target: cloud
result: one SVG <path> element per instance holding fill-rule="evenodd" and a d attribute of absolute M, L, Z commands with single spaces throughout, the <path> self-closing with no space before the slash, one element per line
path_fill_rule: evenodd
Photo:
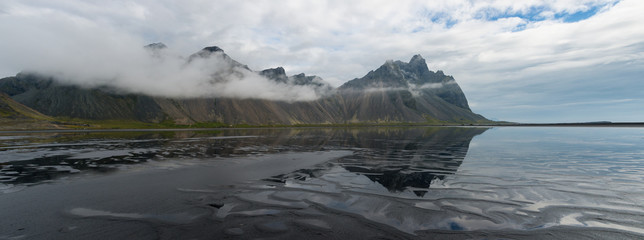
<path fill-rule="evenodd" d="M 457 84 L 454 80 L 449 80 L 449 81 L 437 83 L 426 83 L 421 85 L 417 85 L 412 83 L 406 83 L 409 85 L 406 87 L 380 87 L 374 86 L 359 90 L 359 91 L 370 92 L 377 92 L 400 91 L 406 91 L 410 92 L 414 96 L 420 96 L 423 90 L 435 89 L 439 89 L 445 87 L 446 85 L 450 85 Z M 344 90 L 347 91 L 355 91 L 353 90 Z"/>
<path fill-rule="evenodd" d="M 636 0 L 580 0 L 558 1 L 539 0 L 519 1 L 492 0 L 486 1 L 453 0 L 437 1 L 385 1 L 361 0 L 348 2 L 337 0 L 303 2 L 295 0 L 276 3 L 272 1 L 180 1 L 160 0 L 95 2 L 78 0 L 60 1 L 35 0 L 31 1 L 7 0 L 0 3 L 0 74 L 8 76 L 31 66 L 58 68 L 56 61 L 67 60 L 97 71 L 99 76 L 110 76 L 110 71 L 97 67 L 148 43 L 161 41 L 169 45 L 176 55 L 186 55 L 204 46 L 218 45 L 237 60 L 256 70 L 280 66 L 294 73 L 304 72 L 322 77 L 336 86 L 376 68 L 386 59 L 406 59 L 418 52 L 427 58 L 431 70 L 442 70 L 455 78 L 465 93 L 475 112 L 491 117 L 513 121 L 530 117 L 534 121 L 556 121 L 579 105 L 548 112 L 508 111 L 499 106 L 537 105 L 553 101 L 566 102 L 587 102 L 620 99 L 639 99 L 633 89 L 642 89 L 641 77 L 644 67 L 644 19 L 640 16 L 644 9 L 644 3 Z M 615 107 L 603 109 L 620 118 L 610 120 L 644 118 L 644 114 L 630 102 L 615 102 Z M 593 115 L 582 111 L 577 117 L 582 120 Z M 105 61 L 91 58 L 98 53 L 106 55 Z M 80 55 L 77 60 L 69 59 L 71 55 Z"/>
<path fill-rule="evenodd" d="M 35 68 L 27 68 L 26 71 L 53 76 L 61 82 L 90 88 L 107 86 L 123 92 L 132 93 L 141 93 L 154 96 L 182 98 L 217 97 L 239 98 L 244 99 L 249 98 L 288 101 L 307 101 L 316 100 L 324 94 L 313 86 L 277 82 L 266 78 L 236 63 L 222 52 L 213 52 L 203 51 L 203 56 L 186 58 L 166 49 L 151 50 L 140 48 L 127 48 L 124 52 L 107 54 L 99 51 L 92 51 L 91 57 L 87 56 L 83 57 L 69 56 L 56 62 L 49 62 Z"/>
<path fill-rule="evenodd" d="M 106 85 L 133 92 L 137 92 L 155 96 L 186 98 L 195 97 L 212 97 L 249 98 L 288 101 L 306 101 L 315 100 L 324 94 L 312 86 L 276 82 L 268 79 L 248 69 L 233 62 L 221 52 L 206 53 L 204 57 L 198 57 L 186 59 L 160 50 L 161 54 L 155 55 L 146 52 L 141 62 L 130 62 L 115 71 L 118 75 L 111 78 L 101 78 L 110 80 L 106 82 L 99 81 L 91 83 L 97 85 Z M 60 79 L 79 79 L 83 81 L 88 77 L 78 78 L 80 77 L 64 78 Z M 85 82 L 74 82 L 80 84 Z"/>
<path fill-rule="evenodd" d="M 7 33 L 0 40 L 7 48 L 3 48 L 2 65 L 13 70 L 15 75 L 18 71 L 33 72 L 56 77 L 61 82 L 89 87 L 106 86 L 113 87 L 121 91 L 168 97 L 219 97 L 254 98 L 289 101 L 305 101 L 318 99 L 322 93 L 313 87 L 275 82 L 247 69 L 235 65 L 223 58 L 221 52 L 216 52 L 205 58 L 197 58 L 190 62 L 178 52 L 171 49 L 160 50 L 154 54 L 142 46 L 146 44 L 143 39 L 108 24 L 92 21 L 85 18 L 63 12 L 19 6 L 11 9 L 12 15 L 0 17 L 13 20 L 0 22 L 0 30 Z M 147 11 L 138 7 L 133 7 L 136 18 L 145 18 Z M 212 80 L 215 75 L 220 76 L 220 81 Z M 23 24 L 16 25 L 11 21 L 18 21 Z"/>

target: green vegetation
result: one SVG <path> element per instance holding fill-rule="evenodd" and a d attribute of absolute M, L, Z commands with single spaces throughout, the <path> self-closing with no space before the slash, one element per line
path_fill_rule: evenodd
<path fill-rule="evenodd" d="M 427 115 L 423 115 L 425 118 L 427 122 L 424 124 L 433 125 L 438 125 L 442 126 L 443 125 L 447 126 L 462 125 L 486 125 L 497 124 L 497 122 L 485 119 L 472 121 L 474 120 L 469 120 L 461 118 L 462 119 L 453 119 L 449 121 L 435 119 L 430 117 Z"/>
<path fill-rule="evenodd" d="M 0 93 L 0 117 L 6 118 L 27 119 L 44 120 L 49 121 L 53 120 L 53 118 L 36 111 L 17 102 L 12 99 L 7 95 L 3 93 Z"/>
<path fill-rule="evenodd" d="M 132 120 L 92 120 L 64 118 L 51 118 L 50 124 L 54 124 L 60 129 L 193 129 L 216 128 L 270 128 L 303 127 L 360 127 L 383 126 L 469 126 L 494 124 L 496 122 L 488 121 L 458 121 L 452 122 L 433 120 L 425 122 L 364 122 L 342 123 L 306 124 L 295 124 L 291 125 L 277 124 L 260 125 L 242 124 L 235 124 L 231 125 L 218 122 L 210 122 L 196 123 L 187 125 L 183 124 L 177 124 L 171 120 L 167 120 L 159 123 L 150 123 Z M 46 126 L 41 129 L 49 129 Z"/>

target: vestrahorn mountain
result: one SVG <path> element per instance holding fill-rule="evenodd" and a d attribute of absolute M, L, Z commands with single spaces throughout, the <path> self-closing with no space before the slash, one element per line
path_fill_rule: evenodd
<path fill-rule="evenodd" d="M 228 97 L 198 97 L 186 98 L 151 96 L 139 93 L 129 93 L 108 86 L 88 88 L 64 83 L 50 76 L 45 76 L 35 73 L 20 73 L 15 76 L 0 79 L 0 90 L 17 102 L 48 116 L 80 119 L 103 120 L 132 120 L 151 123 L 168 122 L 179 124 L 210 123 L 264 125 L 373 123 L 468 123 L 489 121 L 482 116 L 474 113 L 470 110 L 466 97 L 452 76 L 445 75 L 442 71 L 433 72 L 429 70 L 425 61 L 420 55 L 416 55 L 408 62 L 387 60 L 382 66 L 360 78 L 353 79 L 338 88 L 334 88 L 319 77 L 302 74 L 287 76 L 283 67 L 262 70 L 255 73 L 275 82 L 288 85 L 310 87 L 321 97 L 317 100 L 301 101 L 284 101 L 248 98 L 244 99 Z M 213 46 L 201 50 L 187 58 L 187 63 L 198 58 L 217 57 L 230 64 L 231 68 L 212 75 L 212 82 L 230 81 L 227 76 L 243 74 L 251 69 L 226 55 L 221 48 Z M 153 52 L 167 48 L 164 44 L 156 43 L 145 47 Z"/>

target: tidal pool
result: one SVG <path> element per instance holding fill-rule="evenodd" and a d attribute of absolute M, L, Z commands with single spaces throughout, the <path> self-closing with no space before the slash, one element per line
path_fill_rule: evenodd
<path fill-rule="evenodd" d="M 317 239 L 339 238 L 344 239 L 634 239 L 644 238 L 644 128 L 543 127 L 513 127 L 487 128 L 465 127 L 370 127 L 366 128 L 321 128 L 231 129 L 208 131 L 0 132 L 0 239 L 65 239 L 76 238 L 115 239 L 214 239 L 294 238 Z"/>

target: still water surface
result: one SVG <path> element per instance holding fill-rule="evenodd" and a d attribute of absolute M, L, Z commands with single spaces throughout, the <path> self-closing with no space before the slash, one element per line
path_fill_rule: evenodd
<path fill-rule="evenodd" d="M 208 239 L 217 238 L 309 238 L 478 239 L 487 238 L 634 239 L 644 237 L 644 128 L 518 128 L 414 127 L 395 128 L 236 129 L 213 131 L 0 133 L 0 239 L 103 238 L 169 239 L 182 238 Z"/>

